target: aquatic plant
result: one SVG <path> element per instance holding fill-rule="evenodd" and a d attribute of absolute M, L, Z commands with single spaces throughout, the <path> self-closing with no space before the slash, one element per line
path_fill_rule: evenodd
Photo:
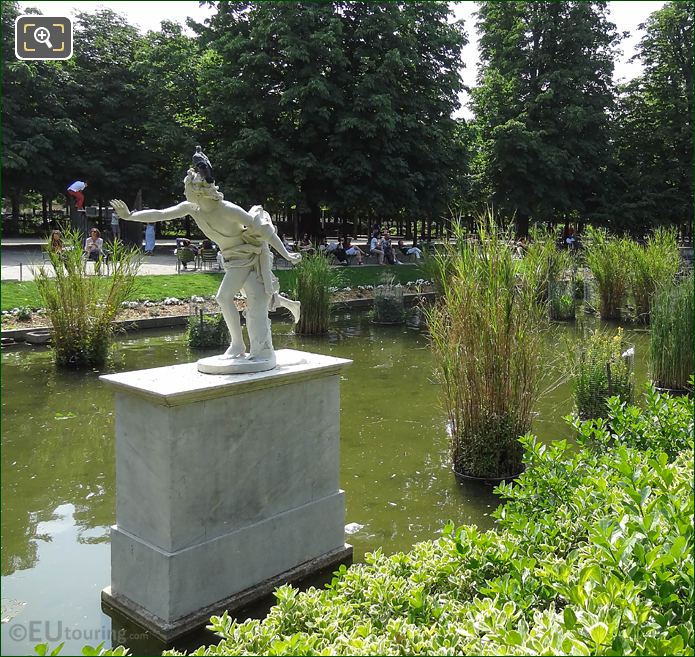
<path fill-rule="evenodd" d="M 373 321 L 377 323 L 388 324 L 402 324 L 405 320 L 405 307 L 404 302 L 403 289 L 401 285 L 396 285 L 394 276 L 386 276 L 381 278 L 381 283 L 374 289 L 374 302 L 372 314 Z"/>
<path fill-rule="evenodd" d="M 203 310 L 199 309 L 197 315 L 191 315 L 188 320 L 187 337 L 188 343 L 190 347 L 200 349 L 204 348 L 227 347 L 230 343 L 230 335 L 224 317 L 220 314 L 212 316 L 204 314 Z"/>
<path fill-rule="evenodd" d="M 99 368 L 104 365 L 108 357 L 113 335 L 113 322 L 122 303 L 133 294 L 137 286 L 137 271 L 141 260 L 138 251 L 116 240 L 110 246 L 109 263 L 107 275 L 96 275 L 97 267 L 92 267 L 84 257 L 80 232 L 64 228 L 62 238 L 63 249 L 57 252 L 46 247 L 48 262 L 36 267 L 34 276 L 37 289 L 51 325 L 53 338 L 52 347 L 56 364 L 60 366 L 79 368 Z"/>
<path fill-rule="evenodd" d="M 479 243 L 464 240 L 457 232 L 455 244 L 446 246 L 440 256 L 446 276 L 441 276 L 442 292 L 440 300 L 427 313 L 438 379 L 442 385 L 443 403 L 449 419 L 452 458 L 456 471 L 470 476 L 498 478 L 517 474 L 521 468 L 522 449 L 517 438 L 530 430 L 533 406 L 538 397 L 541 378 L 541 333 L 546 324 L 546 306 L 538 300 L 537 276 L 519 272 L 510 246 L 511 232 L 499 228 L 494 217 L 489 214 L 480 219 L 478 226 Z"/>
<path fill-rule="evenodd" d="M 327 258 L 321 253 L 309 255 L 305 255 L 299 263 L 293 269 L 293 281 L 292 286 L 294 298 L 301 302 L 301 315 L 299 323 L 295 326 L 295 331 L 300 334 L 313 335 L 327 333 L 329 324 L 331 300 L 331 288 L 337 287 L 341 279 L 341 271 L 331 266 Z"/>
<path fill-rule="evenodd" d="M 571 344 L 566 351 L 571 355 L 569 360 L 576 411 L 579 419 L 605 418 L 608 413 L 607 400 L 612 397 L 616 397 L 625 402 L 632 402 L 634 394 L 634 347 L 625 342 L 622 328 L 613 333 L 598 329 L 588 333 L 573 350 Z"/>
<path fill-rule="evenodd" d="M 650 355 L 651 378 L 658 387 L 680 391 L 692 389 L 691 379 L 693 372 L 694 353 L 693 346 L 694 331 L 693 320 L 693 277 L 692 273 L 678 283 L 660 288 L 656 293 L 651 310 Z"/>
<path fill-rule="evenodd" d="M 629 271 L 630 287 L 635 305 L 635 313 L 637 321 L 644 323 L 649 323 L 652 301 L 659 287 L 668 286 L 673 282 L 678 271 L 680 263 L 680 258 L 675 229 L 658 228 L 648 237 L 644 246 L 632 241 L 629 256 Z"/>
<path fill-rule="evenodd" d="M 629 286 L 630 266 L 629 262 L 632 245 L 630 241 L 621 237 L 609 236 L 606 231 L 587 227 L 588 235 L 586 257 L 586 263 L 590 269 L 597 287 L 599 298 L 599 308 L 600 316 L 604 319 L 620 319 L 627 300 L 627 293 Z"/>

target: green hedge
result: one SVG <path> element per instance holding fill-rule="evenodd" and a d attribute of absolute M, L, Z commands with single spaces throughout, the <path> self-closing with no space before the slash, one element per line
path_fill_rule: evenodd
<path fill-rule="evenodd" d="M 483 533 L 474 526 L 446 526 L 440 539 L 417 544 L 410 552 L 386 556 L 379 551 L 367 556 L 364 564 L 340 569 L 327 589 L 301 592 L 287 585 L 276 590 L 277 603 L 264 620 L 233 621 L 226 615 L 210 621 L 223 640 L 218 645 L 196 650 L 195 655 L 424 654 L 603 654 L 693 654 L 693 453 L 692 402 L 686 398 L 672 399 L 649 392 L 643 409 L 612 402 L 608 419 L 578 423 L 580 449 L 561 441 L 548 446 L 529 436 L 523 438 L 527 471 L 516 484 L 498 487 L 507 504 L 497 509 L 498 528 Z"/>

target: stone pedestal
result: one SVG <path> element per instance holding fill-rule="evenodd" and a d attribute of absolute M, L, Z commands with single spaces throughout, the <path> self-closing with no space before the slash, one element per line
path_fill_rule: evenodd
<path fill-rule="evenodd" d="M 195 363 L 104 376 L 100 378 L 114 388 L 116 415 L 116 524 L 112 529 L 112 585 L 102 592 L 103 601 L 167 641 L 205 624 L 210 615 L 249 604 L 281 584 L 351 560 L 352 548 L 344 543 L 344 492 L 339 489 L 339 373 L 352 361 L 291 350 L 279 350 L 276 369 L 255 374 L 211 375 L 198 372 Z"/>

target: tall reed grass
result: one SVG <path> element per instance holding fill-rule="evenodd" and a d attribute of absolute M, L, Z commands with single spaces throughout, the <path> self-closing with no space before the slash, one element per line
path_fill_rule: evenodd
<path fill-rule="evenodd" d="M 589 242 L 586 254 L 586 262 L 591 271 L 597 287 L 599 298 L 599 308 L 600 316 L 604 319 L 620 319 L 627 300 L 630 272 L 630 256 L 632 249 L 631 242 L 625 238 L 608 235 L 606 231 L 588 227 L 587 231 Z"/>
<path fill-rule="evenodd" d="M 374 289 L 374 304 L 372 314 L 372 318 L 375 323 L 386 324 L 402 324 L 405 320 L 405 308 L 403 290 L 402 286 L 396 284 L 394 276 L 390 275 L 381 278 L 380 284 Z"/>
<path fill-rule="evenodd" d="M 499 229 L 491 212 L 480 218 L 478 227 L 480 243 L 467 241 L 456 228 L 456 243 L 446 246 L 440 257 L 442 294 L 440 299 L 427 313 L 437 373 L 442 385 L 443 401 L 449 420 L 452 459 L 457 472 L 470 476 L 496 478 L 512 476 L 522 470 L 522 448 L 517 439 L 530 429 L 533 405 L 539 395 L 541 376 L 541 333 L 546 324 L 546 307 L 538 301 L 535 278 L 531 280 L 520 274 L 510 246 L 512 232 Z"/>
<path fill-rule="evenodd" d="M 634 395 L 634 347 L 625 342 L 622 329 L 618 329 L 615 334 L 597 329 L 585 335 L 581 342 L 574 350 L 570 347 L 567 351 L 572 357 L 570 362 L 576 411 L 580 419 L 606 418 L 608 412 L 607 399 L 616 395 L 623 401 L 632 403 Z"/>
<path fill-rule="evenodd" d="M 693 273 L 678 283 L 662 287 L 657 292 L 652 306 L 651 317 L 650 350 L 650 361 L 651 377 L 656 386 L 677 391 L 692 390 L 690 379 L 693 373 L 694 352 L 693 347 Z"/>
<path fill-rule="evenodd" d="M 295 328 L 296 333 L 307 335 L 316 335 L 326 333 L 329 327 L 331 298 L 331 287 L 337 287 L 341 279 L 341 272 L 336 268 L 330 265 L 327 258 L 321 253 L 307 255 L 293 268 L 293 290 L 294 298 L 301 302 L 301 314 L 299 322 Z"/>
<path fill-rule="evenodd" d="M 84 258 L 80 233 L 65 228 L 62 239 L 63 251 L 55 252 L 47 249 L 48 261 L 35 269 L 35 282 L 52 328 L 54 360 L 58 366 L 81 368 L 100 368 L 107 362 L 113 335 L 112 323 L 121 305 L 135 290 L 137 283 L 136 275 L 140 262 L 140 254 L 116 240 L 111 247 L 108 276 L 95 275 L 96 268 Z"/>
<path fill-rule="evenodd" d="M 630 270 L 629 268 L 630 285 L 635 304 L 636 320 L 644 323 L 649 323 L 652 301 L 659 287 L 672 285 L 679 268 L 680 260 L 675 229 L 658 228 L 649 237 L 644 246 L 632 241 L 629 256 Z"/>
<path fill-rule="evenodd" d="M 576 267 L 575 259 L 568 250 L 558 249 L 553 235 L 545 229 L 533 228 L 530 233 L 530 240 L 519 263 L 520 274 L 536 288 L 539 301 L 545 302 L 551 299 L 550 289 L 554 284 L 571 276 Z"/>

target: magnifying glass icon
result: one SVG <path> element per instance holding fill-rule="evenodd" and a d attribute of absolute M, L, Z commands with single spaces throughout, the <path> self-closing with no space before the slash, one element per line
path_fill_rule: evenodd
<path fill-rule="evenodd" d="M 50 41 L 50 31 L 45 27 L 38 27 L 34 32 L 34 39 L 39 43 L 47 45 L 51 50 L 54 49 Z"/>

